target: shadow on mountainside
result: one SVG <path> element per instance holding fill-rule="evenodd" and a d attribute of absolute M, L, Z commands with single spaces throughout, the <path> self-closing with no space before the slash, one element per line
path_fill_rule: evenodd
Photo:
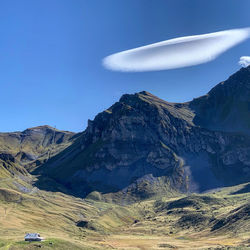
<path fill-rule="evenodd" d="M 165 169 L 161 169 L 154 167 L 149 164 L 145 163 L 145 159 L 140 160 L 129 166 L 120 166 L 112 170 L 101 168 L 90 171 L 83 168 L 76 170 L 74 174 L 70 177 L 65 174 L 65 178 L 62 182 L 53 171 L 53 175 L 49 172 L 43 171 L 50 167 L 49 162 L 41 166 L 32 173 L 38 175 L 35 186 L 43 190 L 55 192 L 61 192 L 83 198 L 87 197 L 91 192 L 96 191 L 102 194 L 115 193 L 120 192 L 124 195 L 130 194 L 129 195 L 142 199 L 148 198 L 156 195 L 170 192 L 174 190 L 177 192 L 195 192 L 200 193 L 212 189 L 228 185 L 217 179 L 206 156 L 197 154 L 192 156 L 190 155 L 183 158 L 179 158 L 180 162 L 178 166 Z"/>
<path fill-rule="evenodd" d="M 250 117 L 249 113 L 250 103 L 250 67 L 240 70 L 223 82 L 215 86 L 209 93 L 190 102 L 184 103 L 173 103 L 167 102 L 145 91 L 133 94 L 125 94 L 113 105 L 96 116 L 93 121 L 88 121 L 87 129 L 68 147 L 39 167 L 32 173 L 39 176 L 36 183 L 37 187 L 50 191 L 61 191 L 81 197 L 85 197 L 94 190 L 102 193 L 129 192 L 140 197 L 146 198 L 161 192 L 165 192 L 170 189 L 182 192 L 202 192 L 211 189 L 248 182 L 250 177 Z"/>
<path fill-rule="evenodd" d="M 34 172 L 34 174 L 39 174 L 36 181 L 35 186 L 43 190 L 55 192 L 61 192 L 79 197 L 84 199 L 90 192 L 97 191 L 103 194 L 121 192 L 126 193 L 129 189 L 136 196 L 143 198 L 147 198 L 158 193 L 156 191 L 162 191 L 165 189 L 170 188 L 169 182 L 176 185 L 177 188 L 183 189 L 182 184 L 179 179 L 183 177 L 180 172 L 179 175 L 176 170 L 170 169 L 158 169 L 142 162 L 139 161 L 131 166 L 121 166 L 111 171 L 107 169 L 100 169 L 90 172 L 83 169 L 76 172 L 73 177 L 64 182 L 62 182 L 54 177 L 41 173 L 39 169 Z"/>

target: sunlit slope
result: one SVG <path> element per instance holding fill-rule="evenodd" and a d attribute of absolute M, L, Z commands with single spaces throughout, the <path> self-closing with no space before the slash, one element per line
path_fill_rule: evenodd
<path fill-rule="evenodd" d="M 21 164 L 24 165 L 37 160 L 40 158 L 42 159 L 47 158 L 69 145 L 73 139 L 75 134 L 71 132 L 65 131 L 61 131 L 51 127 L 47 126 L 41 126 L 37 127 L 31 128 L 21 132 L 0 133 L 0 159 L 4 161 L 6 157 L 10 159 L 10 156 L 6 156 L 3 154 L 8 154 L 12 156 L 17 161 Z M 39 164 L 39 162 L 36 163 Z"/>
<path fill-rule="evenodd" d="M 59 247 L 72 245 L 73 249 L 85 249 L 89 248 L 108 249 L 123 249 L 128 247 L 152 249 L 163 246 L 179 247 L 185 249 L 205 249 L 205 247 L 223 247 L 249 246 L 250 220 L 250 213 L 249 208 L 250 194 L 247 190 L 250 183 L 240 185 L 199 195 L 195 194 L 183 195 L 170 198 L 160 197 L 143 201 L 124 206 L 98 201 L 95 196 L 83 200 L 59 193 L 46 192 L 35 189 L 31 192 L 26 194 L 5 188 L 0 188 L 0 246 L 10 246 L 14 249 L 35 249 L 39 244 L 46 249 L 50 246 L 60 250 Z M 48 239 L 46 242 L 29 245 L 21 243 L 26 232 L 38 232 Z M 52 246 L 48 244 L 52 241 Z"/>
<path fill-rule="evenodd" d="M 64 131 L 60 131 L 54 128 L 47 126 L 41 126 L 28 129 L 22 132 L 0 133 L 0 186 L 10 187 L 21 191 L 25 190 L 34 179 L 29 173 L 30 170 L 41 165 L 51 157 L 70 145 L 75 139 L 78 136 L 71 132 Z"/>

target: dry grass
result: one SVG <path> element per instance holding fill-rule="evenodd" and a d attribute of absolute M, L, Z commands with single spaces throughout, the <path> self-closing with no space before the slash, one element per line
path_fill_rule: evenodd
<path fill-rule="evenodd" d="M 217 221 L 235 214 L 234 210 L 250 202 L 250 193 L 231 194 L 245 188 L 241 185 L 211 192 L 204 195 L 195 195 L 170 198 L 163 198 L 156 200 L 149 200 L 125 206 L 93 200 L 84 200 L 60 193 L 48 192 L 38 190 L 25 194 L 9 188 L 0 188 L 0 249 L 37 249 L 38 245 L 21 243 L 26 232 L 39 232 L 49 240 L 39 244 L 45 249 L 171 249 L 220 249 L 224 248 L 233 249 L 246 249 L 250 246 L 249 229 L 248 231 L 249 219 L 247 212 L 245 219 L 238 218 L 237 222 L 233 223 L 233 229 L 227 225 L 217 230 L 210 231 Z M 76 224 L 80 220 L 88 221 L 88 226 L 80 228 Z M 211 218 L 205 222 L 196 218 L 197 215 Z M 191 216 L 191 221 L 182 219 Z"/>

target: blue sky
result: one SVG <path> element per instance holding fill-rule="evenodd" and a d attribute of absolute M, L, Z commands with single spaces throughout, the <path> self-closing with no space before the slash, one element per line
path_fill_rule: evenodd
<path fill-rule="evenodd" d="M 239 69 L 239 56 L 250 56 L 250 39 L 230 50 L 214 61 L 202 65 L 166 71 L 137 73 L 112 72 L 103 68 L 101 62 L 104 57 L 113 53 L 181 36 L 200 34 L 235 28 L 250 27 L 250 0 L 211 0 L 207 1 L 195 0 L 60 0 L 0 0 L 0 6 L 0 98 L 1 116 L 0 131 L 14 131 L 23 130 L 29 127 L 47 124 L 64 130 L 81 131 L 85 129 L 88 119 L 93 119 L 97 113 L 109 107 L 125 93 L 133 93 L 146 90 L 168 101 L 179 102 L 187 101 L 206 93 L 215 85 Z"/>

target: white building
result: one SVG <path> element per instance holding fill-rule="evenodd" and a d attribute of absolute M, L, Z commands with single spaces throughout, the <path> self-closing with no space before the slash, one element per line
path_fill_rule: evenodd
<path fill-rule="evenodd" d="M 41 234 L 37 233 L 27 233 L 24 238 L 26 242 L 27 241 L 41 241 L 45 239 L 39 235 Z"/>

